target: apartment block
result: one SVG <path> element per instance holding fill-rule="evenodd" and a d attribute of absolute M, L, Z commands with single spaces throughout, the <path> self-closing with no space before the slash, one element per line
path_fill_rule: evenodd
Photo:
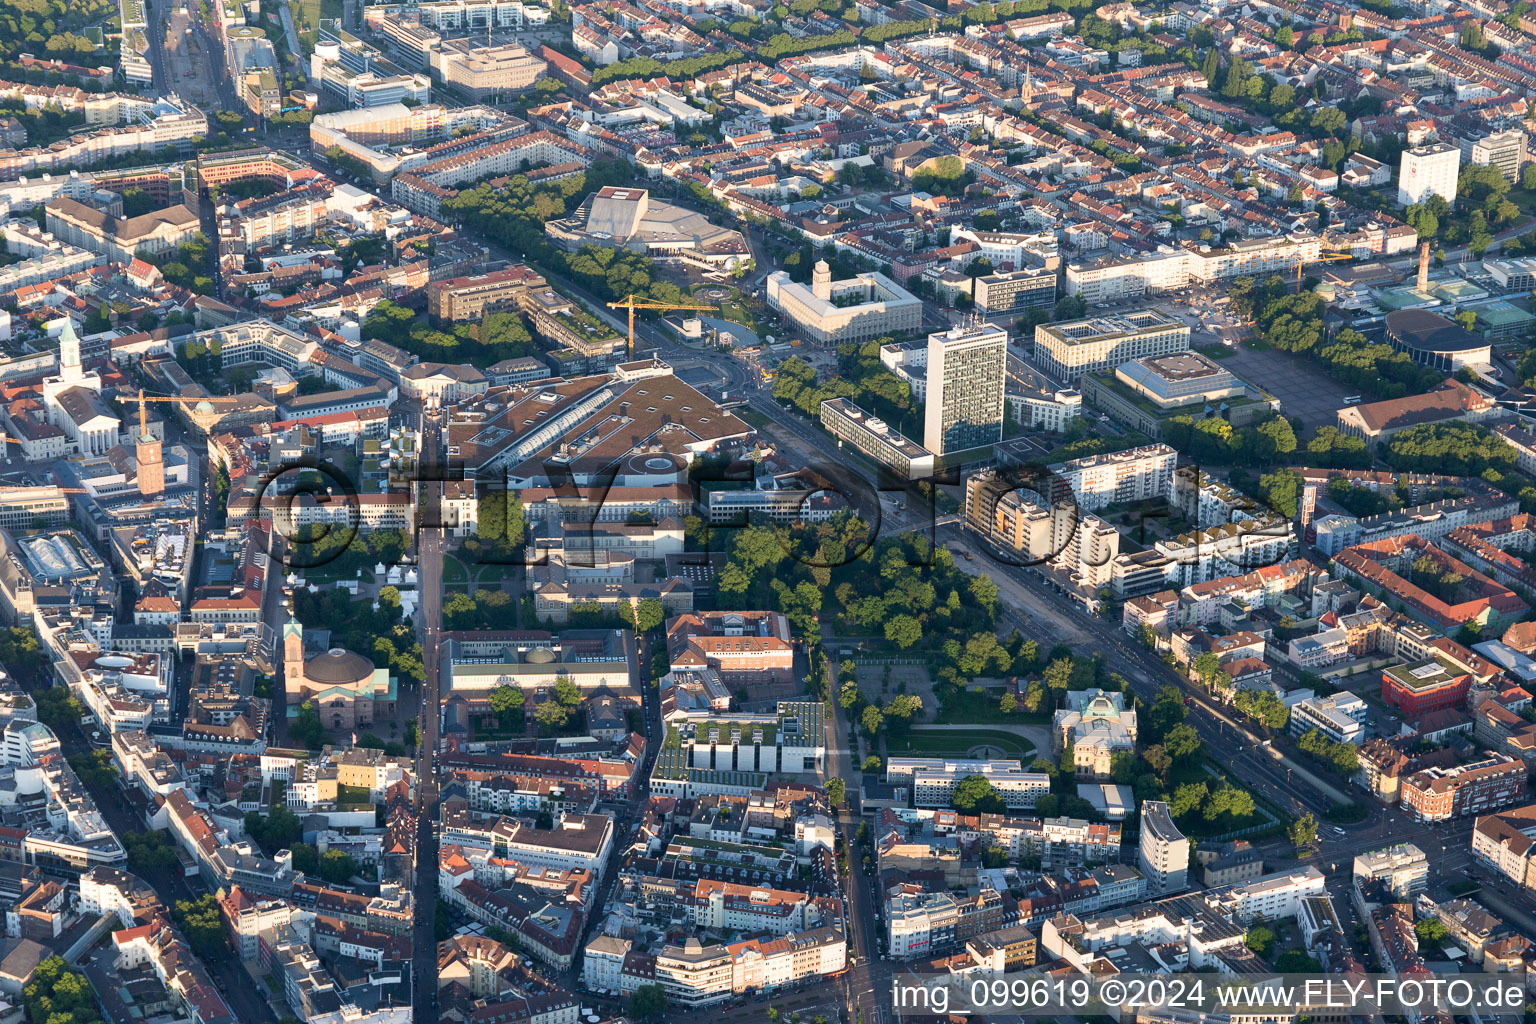
<path fill-rule="evenodd" d="M 1477 817 L 1471 837 L 1471 851 L 1476 860 L 1497 872 L 1522 889 L 1536 889 L 1536 805 L 1529 805 Z"/>
<path fill-rule="evenodd" d="M 1173 822 L 1168 806 L 1165 802 L 1148 800 L 1142 803 L 1137 862 L 1151 890 L 1158 893 L 1177 892 L 1187 887 L 1190 856 L 1189 842 Z"/>
<path fill-rule="evenodd" d="M 1527 793 L 1527 768 L 1522 760 L 1502 754 L 1490 754 L 1481 760 L 1448 768 L 1432 767 L 1416 772 L 1402 781 L 1401 803 L 1417 821 L 1431 822 L 1494 811 L 1517 802 Z"/>
<path fill-rule="evenodd" d="M 1162 443 L 1123 451 L 1090 456 L 1048 466 L 1049 478 L 1039 485 L 1049 490 L 1048 498 L 1053 502 L 1070 499 L 1082 510 L 1095 512 L 1108 505 L 1130 502 L 1147 502 L 1170 496 L 1178 456 L 1175 450 Z"/>
<path fill-rule="evenodd" d="M 911 788 L 913 804 L 917 807 L 946 807 L 950 805 L 954 789 L 962 781 L 971 776 L 980 776 L 987 779 L 1009 809 L 1033 808 L 1037 798 L 1050 791 L 1050 778 L 1047 774 L 1020 770 L 1017 760 L 984 760 L 908 757 L 890 757 L 887 762 L 886 781 L 906 785 Z"/>
<path fill-rule="evenodd" d="M 1293 735 L 1299 735 L 1316 728 L 1331 740 L 1358 745 L 1363 742 L 1369 706 L 1360 698 L 1346 690 L 1328 696 L 1307 698 L 1291 705 L 1290 729 Z"/>

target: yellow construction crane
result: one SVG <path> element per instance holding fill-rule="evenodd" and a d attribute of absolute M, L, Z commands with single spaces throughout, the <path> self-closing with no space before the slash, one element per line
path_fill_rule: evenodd
<path fill-rule="evenodd" d="M 1318 257 L 1298 263 L 1297 270 L 1297 291 L 1301 292 L 1302 278 L 1303 267 L 1317 263 L 1324 263 L 1351 260 L 1355 258 L 1354 253 L 1322 252 Z"/>
<path fill-rule="evenodd" d="M 163 403 L 194 406 L 205 402 L 212 404 L 237 401 L 237 398 L 230 396 L 208 396 L 200 398 L 191 398 L 163 395 L 149 395 L 141 388 L 137 397 L 131 396 L 118 396 L 120 401 L 127 403 L 135 403 L 139 404 L 140 438 L 148 435 L 147 418 L 147 404 L 152 403 Z"/>
<path fill-rule="evenodd" d="M 608 308 L 628 310 L 628 359 L 632 360 L 634 356 L 635 324 L 635 313 L 636 309 L 674 310 L 718 311 L 718 306 L 677 303 L 662 303 L 636 300 L 637 298 L 632 292 L 624 301 L 607 303 Z"/>

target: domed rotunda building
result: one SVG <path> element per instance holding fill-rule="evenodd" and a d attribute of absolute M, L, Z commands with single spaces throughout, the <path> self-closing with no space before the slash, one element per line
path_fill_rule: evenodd
<path fill-rule="evenodd" d="M 306 700 L 313 702 L 324 727 L 331 730 L 350 730 L 372 725 L 376 719 L 392 717 L 397 707 L 397 682 L 387 669 L 376 668 L 370 659 L 337 646 L 307 659 L 304 655 L 303 626 L 291 619 L 283 631 L 284 673 L 288 712 L 291 718 Z"/>

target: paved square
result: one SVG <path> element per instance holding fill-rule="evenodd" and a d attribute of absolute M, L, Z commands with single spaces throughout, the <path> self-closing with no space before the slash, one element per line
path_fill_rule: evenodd
<path fill-rule="evenodd" d="M 1307 357 L 1275 350 L 1260 350 L 1243 346 L 1218 362 L 1246 382 L 1269 392 L 1282 402 L 1282 412 L 1289 417 L 1298 417 L 1307 425 L 1303 435 L 1310 438 L 1320 425 L 1336 425 L 1337 410 L 1343 406 L 1343 397 L 1359 393 L 1359 389 L 1331 378 Z"/>

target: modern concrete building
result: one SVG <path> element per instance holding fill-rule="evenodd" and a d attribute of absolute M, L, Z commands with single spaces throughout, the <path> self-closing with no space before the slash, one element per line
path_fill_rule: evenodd
<path fill-rule="evenodd" d="M 1341 691 L 1331 695 L 1307 698 L 1292 705 L 1290 727 L 1292 734 L 1300 736 L 1313 729 L 1320 730 L 1329 740 L 1359 745 L 1364 739 L 1368 707 L 1362 699 L 1349 691 Z"/>
<path fill-rule="evenodd" d="M 974 282 L 974 297 L 976 308 L 989 316 L 1022 313 L 1030 309 L 1047 309 L 1055 306 L 1058 274 L 1055 269 L 1030 268 L 1006 273 L 992 274 L 976 278 Z"/>
<path fill-rule="evenodd" d="M 973 320 L 944 332 L 936 332 L 928 336 L 924 436 L 924 447 L 937 456 L 992 445 L 1002 439 L 1008 332 L 979 320 Z"/>
<path fill-rule="evenodd" d="M 609 246 L 620 245 L 662 260 L 676 260 L 703 270 L 728 269 L 749 258 L 751 253 L 741 232 L 714 224 L 698 212 L 653 198 L 647 189 L 608 186 L 588 196 L 571 216 L 546 223 L 546 234 L 561 248 L 572 252 L 584 245 Z"/>
<path fill-rule="evenodd" d="M 332 93 L 349 108 L 365 109 L 410 102 L 417 105 L 430 103 L 430 80 L 427 75 L 412 72 L 395 64 L 374 47 L 344 31 L 322 31 L 309 60 L 309 79 L 320 91 Z"/>
<path fill-rule="evenodd" d="M 1354 881 L 1383 881 L 1393 895 L 1400 899 L 1410 899 L 1427 888 L 1429 870 L 1427 856 L 1416 846 L 1407 842 L 1393 846 L 1356 855 L 1353 864 Z"/>
<path fill-rule="evenodd" d="M 610 693 L 628 705 L 637 706 L 641 700 L 634 684 L 636 657 L 633 634 L 626 630 L 567 630 L 552 636 L 465 632 L 448 634 L 442 655 L 445 701 L 459 704 L 464 716 L 488 713 L 490 693 L 503 684 L 523 691 L 531 708 L 539 691 L 552 690 L 558 680 L 566 679 L 586 695 L 599 691 Z"/>
<path fill-rule="evenodd" d="M 1063 553 L 1083 516 L 1070 501 L 1059 501 L 1048 508 L 1030 499 L 1031 489 L 1008 486 L 1009 482 L 994 472 L 986 471 L 967 477 L 964 511 L 967 523 L 974 529 L 1005 549 L 1018 553 L 1032 563 L 1047 561 Z"/>
<path fill-rule="evenodd" d="M 1517 127 L 1499 131 L 1476 129 L 1457 137 L 1461 161 L 1465 164 L 1495 166 L 1508 181 L 1517 182 L 1528 157 L 1528 135 Z"/>
<path fill-rule="evenodd" d="M 824 400 L 821 407 L 821 423 L 839 442 L 852 446 L 880 464 L 886 466 L 903 479 L 922 479 L 934 475 L 935 457 L 922 446 L 891 427 L 883 420 L 870 414 L 846 398 Z"/>
<path fill-rule="evenodd" d="M 1229 371 L 1211 359 L 1196 352 L 1182 352 L 1174 354 L 1144 357 L 1121 365 L 1114 370 L 1116 378 L 1162 410 L 1200 403 L 1218 403 L 1224 399 L 1243 396 L 1247 387 Z"/>
<path fill-rule="evenodd" d="M 1149 891 L 1160 893 L 1177 892 L 1187 887 L 1190 850 L 1188 841 L 1173 823 L 1168 806 L 1164 801 L 1143 801 L 1140 822 L 1138 852 L 1138 865 L 1147 881 Z"/>
<path fill-rule="evenodd" d="M 477 47 L 467 40 L 446 41 L 430 55 L 430 64 L 445 84 L 457 88 L 476 102 L 503 94 L 529 89 L 548 68 L 547 62 L 531 54 L 521 45 L 511 44 L 488 47 Z"/>

